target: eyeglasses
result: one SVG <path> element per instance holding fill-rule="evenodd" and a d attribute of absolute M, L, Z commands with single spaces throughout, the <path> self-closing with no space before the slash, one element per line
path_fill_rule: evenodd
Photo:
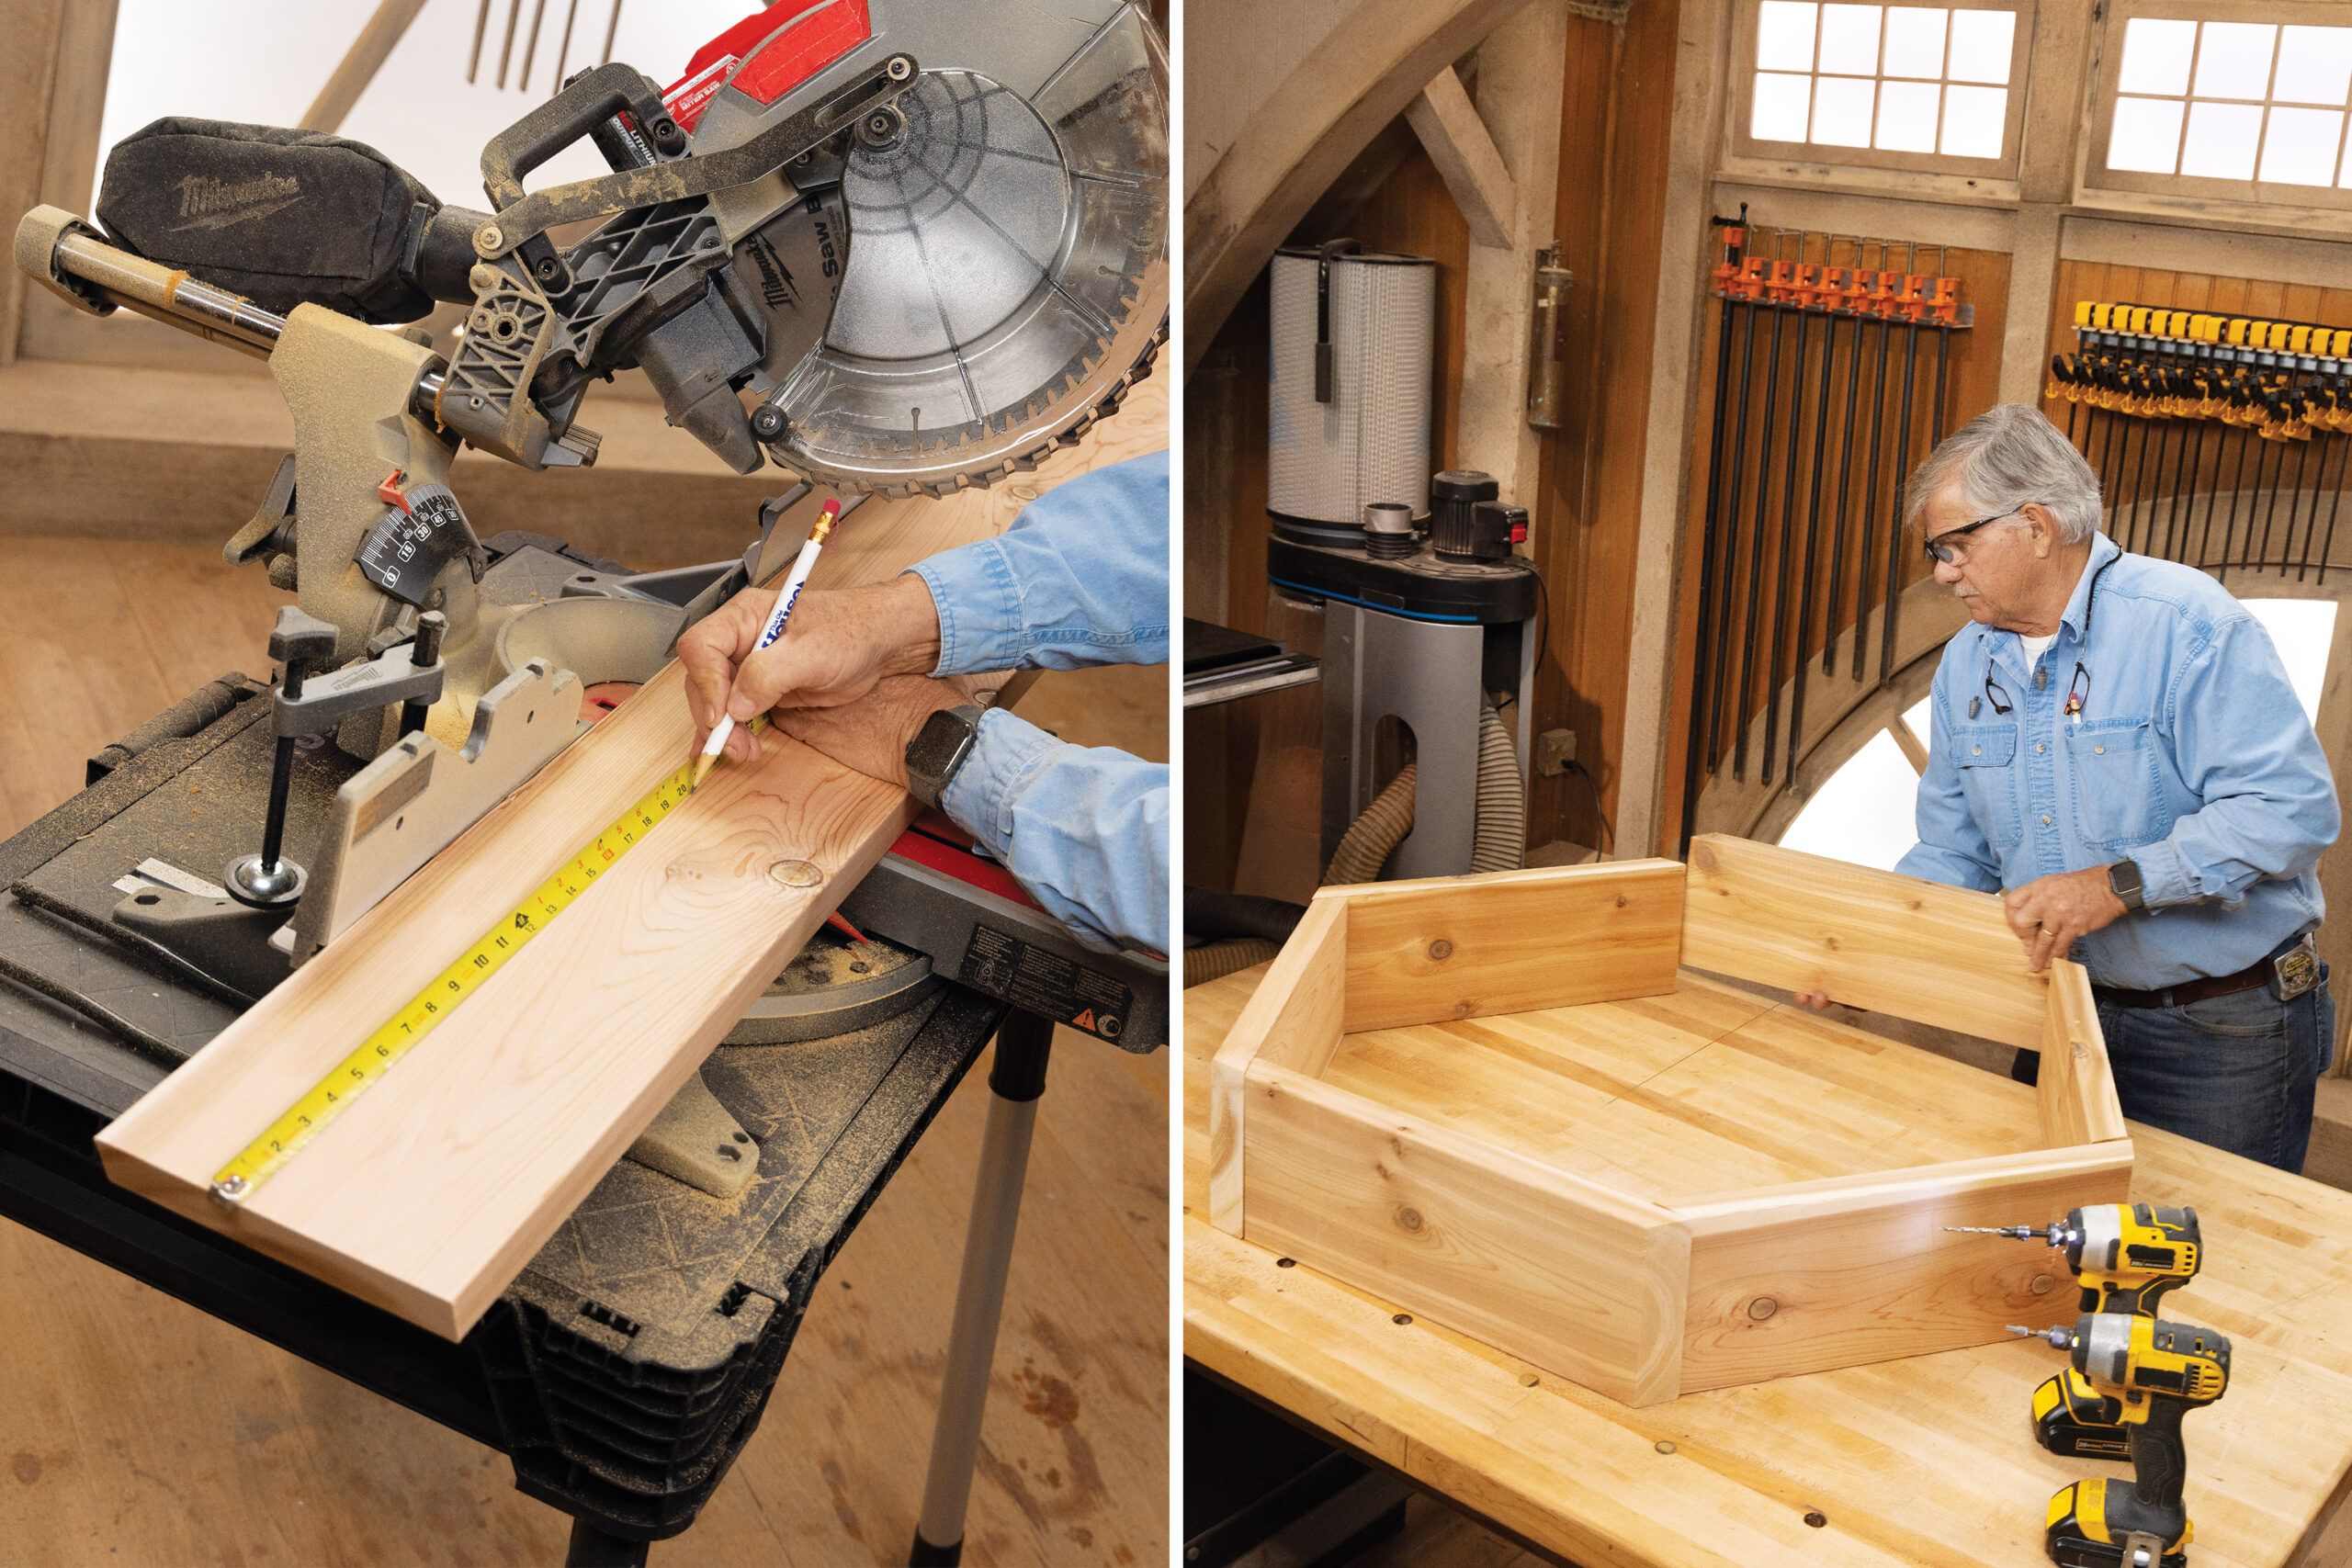
<path fill-rule="evenodd" d="M 1984 518 L 1924 540 L 1921 547 L 1929 564 L 1957 564 L 1963 559 L 1967 546 L 1957 542 L 1968 536 L 1999 522 L 2018 517 L 2018 513 L 2014 510 Z"/>

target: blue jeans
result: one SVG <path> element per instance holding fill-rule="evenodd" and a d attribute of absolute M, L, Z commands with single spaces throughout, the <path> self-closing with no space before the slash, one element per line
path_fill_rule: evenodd
<path fill-rule="evenodd" d="M 2309 1146 L 2317 1080 L 2333 1060 L 2335 1010 L 2324 964 L 2319 986 L 2282 1005 L 2266 986 L 2172 1008 L 2131 1010 L 2098 1000 L 2098 1012 L 2124 1116 L 2292 1173 L 2300 1173 Z"/>

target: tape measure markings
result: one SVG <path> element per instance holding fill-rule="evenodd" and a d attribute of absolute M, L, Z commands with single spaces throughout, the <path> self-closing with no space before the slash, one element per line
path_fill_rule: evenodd
<path fill-rule="evenodd" d="M 215 1199 L 239 1204 L 451 1014 L 465 998 L 590 887 L 601 874 L 669 815 L 689 792 L 691 763 L 669 775 L 621 815 L 406 1003 L 218 1172 L 210 1184 Z"/>

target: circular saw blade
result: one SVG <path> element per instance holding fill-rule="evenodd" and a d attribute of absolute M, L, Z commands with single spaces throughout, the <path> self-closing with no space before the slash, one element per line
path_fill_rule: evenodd
<path fill-rule="evenodd" d="M 788 419 L 778 457 L 812 480 L 856 490 L 940 493 L 1023 470 L 1114 406 L 1150 358 L 1164 331 L 1169 294 L 1166 62 L 1148 22 L 1131 9 L 1095 33 L 1031 102 L 974 68 L 929 72 L 897 103 L 895 116 L 859 130 L 842 169 L 842 192 L 849 221 L 848 264 L 823 337 L 769 399 Z"/>

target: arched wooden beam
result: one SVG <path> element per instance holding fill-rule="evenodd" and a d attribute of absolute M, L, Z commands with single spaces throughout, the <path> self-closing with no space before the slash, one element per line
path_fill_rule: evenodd
<path fill-rule="evenodd" d="M 1515 0 L 1362 0 L 1265 98 L 1185 203 L 1185 369 L 1189 374 L 1250 284 L 1328 185 L 1444 70 L 1527 3 Z"/>

